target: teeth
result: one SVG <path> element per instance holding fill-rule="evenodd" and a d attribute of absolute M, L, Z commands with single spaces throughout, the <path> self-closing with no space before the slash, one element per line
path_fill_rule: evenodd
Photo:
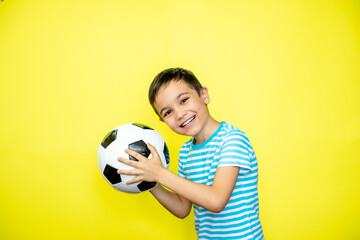
<path fill-rule="evenodd" d="M 196 116 L 193 117 L 185 122 L 185 123 L 182 124 L 182 127 L 184 127 L 190 123 L 195 117 Z"/>

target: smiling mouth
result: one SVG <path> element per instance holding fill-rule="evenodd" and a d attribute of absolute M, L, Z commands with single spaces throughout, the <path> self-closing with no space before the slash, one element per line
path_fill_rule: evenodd
<path fill-rule="evenodd" d="M 197 116 L 194 116 L 188 120 L 181 125 L 181 127 L 185 127 L 191 123 L 195 118 Z"/>

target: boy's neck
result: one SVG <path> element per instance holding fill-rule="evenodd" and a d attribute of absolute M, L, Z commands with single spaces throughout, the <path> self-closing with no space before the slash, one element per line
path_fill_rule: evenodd
<path fill-rule="evenodd" d="M 194 136 L 194 140 L 193 144 L 198 145 L 203 143 L 208 139 L 216 132 L 219 127 L 221 123 L 216 120 L 210 116 L 204 128 L 199 136 Z"/>

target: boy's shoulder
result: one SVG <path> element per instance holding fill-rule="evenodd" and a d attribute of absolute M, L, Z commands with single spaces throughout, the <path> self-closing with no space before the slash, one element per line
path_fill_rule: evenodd
<path fill-rule="evenodd" d="M 225 136 L 238 135 L 246 136 L 245 132 L 244 132 L 235 126 L 226 122 L 222 122 L 222 127 L 221 131 L 223 131 L 222 134 L 223 135 Z"/>
<path fill-rule="evenodd" d="M 246 133 L 233 125 L 230 124 L 226 122 L 224 122 L 224 125 L 222 130 L 223 132 L 221 137 L 223 138 L 223 141 L 227 141 L 244 142 L 248 144 L 250 144 L 250 142 Z"/>

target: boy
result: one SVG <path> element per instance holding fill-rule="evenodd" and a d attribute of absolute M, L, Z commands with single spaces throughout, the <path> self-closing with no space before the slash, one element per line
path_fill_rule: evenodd
<path fill-rule="evenodd" d="M 152 158 L 148 159 L 133 151 L 125 150 L 129 154 L 136 158 L 138 162 L 119 157 L 119 161 L 134 167 L 134 170 L 119 170 L 118 173 L 136 176 L 127 183 L 129 184 L 139 181 L 159 182 L 150 192 L 165 208 L 179 218 L 184 218 L 190 213 L 192 205 L 194 205 L 195 220 L 195 227 L 199 239 L 264 239 L 261 223 L 259 219 L 259 208 L 257 188 L 258 173 L 256 156 L 245 133 L 225 122 L 219 122 L 212 117 L 207 108 L 210 101 L 207 88 L 202 86 L 192 72 L 181 68 L 172 68 L 160 72 L 153 81 L 149 90 L 149 100 L 157 115 L 176 133 L 193 137 L 189 141 L 185 142 L 180 150 L 179 156 L 178 175 L 163 167 L 158 154 L 153 146 L 147 145 L 152 154 Z M 164 186 L 172 191 L 167 190 Z"/>

